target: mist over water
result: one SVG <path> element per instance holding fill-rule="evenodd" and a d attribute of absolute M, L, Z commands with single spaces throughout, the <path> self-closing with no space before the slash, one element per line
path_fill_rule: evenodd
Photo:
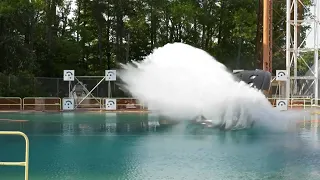
<path fill-rule="evenodd" d="M 156 49 L 141 62 L 134 62 L 126 64 L 122 64 L 122 68 L 119 72 L 118 75 L 123 82 L 123 88 L 136 98 L 147 105 L 150 110 L 173 119 L 182 120 L 191 120 L 197 116 L 202 115 L 216 124 L 224 124 L 227 129 L 241 129 L 250 127 L 253 121 L 255 126 L 266 126 L 275 129 L 285 129 L 289 124 L 302 119 L 305 113 L 293 111 L 281 112 L 273 107 L 262 93 L 243 82 L 237 82 L 232 74 L 228 71 L 226 67 L 204 51 L 186 44 L 180 43 L 172 43 Z"/>

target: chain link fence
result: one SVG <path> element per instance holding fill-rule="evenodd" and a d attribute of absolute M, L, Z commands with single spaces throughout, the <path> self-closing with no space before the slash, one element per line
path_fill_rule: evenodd
<path fill-rule="evenodd" d="M 69 82 L 63 81 L 63 78 L 55 78 L 39 77 L 17 76 L 6 76 L 0 74 L 0 96 L 5 97 L 65 97 L 69 97 Z M 96 97 L 107 97 L 110 90 L 110 96 L 120 98 L 129 96 L 121 90 L 119 86 L 117 81 L 108 83 L 110 82 L 104 80 L 92 91 L 92 95 Z M 103 77 L 100 78 L 96 77 L 92 78 L 90 77 L 82 78 L 77 77 L 78 80 L 90 91 L 101 81 Z M 76 84 L 80 83 L 76 80 L 71 83 L 71 90 Z"/>

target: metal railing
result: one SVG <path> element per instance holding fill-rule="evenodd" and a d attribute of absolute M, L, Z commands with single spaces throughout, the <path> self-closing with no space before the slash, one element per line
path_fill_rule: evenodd
<path fill-rule="evenodd" d="M 62 110 L 62 102 L 61 98 L 57 97 L 26 97 L 22 99 L 19 97 L 0 97 L 0 111 L 21 110 L 32 110 L 36 111 L 51 110 L 58 111 Z M 294 97 L 292 98 L 286 99 L 288 102 L 288 108 L 301 108 L 305 109 L 307 108 L 316 107 L 320 108 L 320 105 L 314 105 L 317 100 L 320 104 L 320 99 L 316 100 L 317 99 L 305 97 Z M 117 109 L 122 110 L 147 110 L 146 105 L 133 98 L 111 98 L 113 99 L 117 99 Z M 87 98 L 78 105 L 76 101 L 77 108 L 92 108 L 101 109 L 101 110 L 105 109 L 105 100 L 109 98 L 101 97 L 94 98 Z M 276 106 L 276 100 L 283 99 L 278 97 L 268 98 L 268 99 L 273 106 Z"/>
<path fill-rule="evenodd" d="M 132 98 L 115 98 L 113 99 L 117 99 L 117 110 L 136 110 L 140 109 L 138 110 L 143 110 L 145 109 L 145 105 L 141 103 L 136 99 Z M 102 106 L 100 107 L 105 108 L 105 103 L 107 98 L 103 98 L 102 102 Z M 128 103 L 120 102 L 122 101 L 129 101 Z"/>
<path fill-rule="evenodd" d="M 31 109 L 26 109 L 26 107 L 33 107 L 32 110 L 37 110 L 37 107 L 40 107 L 40 109 L 45 110 L 46 110 L 46 106 L 53 107 L 57 106 L 58 107 L 54 110 L 61 110 L 61 98 L 57 97 L 26 97 L 24 98 L 23 99 L 23 110 L 29 110 Z"/>
<path fill-rule="evenodd" d="M 102 97 L 98 97 L 92 98 L 94 97 L 88 97 L 84 99 L 80 97 L 80 99 L 79 97 L 75 103 L 77 108 L 97 108 L 102 109 L 103 103 L 103 99 Z"/>
<path fill-rule="evenodd" d="M 101 97 L 89 97 L 82 99 L 81 97 L 76 100 L 75 105 L 76 109 L 86 108 L 91 109 L 98 109 L 102 110 L 105 109 L 106 99 L 108 99 L 109 98 Z M 144 104 L 140 103 L 137 99 L 131 98 L 110 98 L 112 99 L 116 99 L 117 101 L 117 107 L 121 108 L 119 109 L 123 109 L 132 110 L 143 109 L 145 108 Z"/>
<path fill-rule="evenodd" d="M 19 97 L 0 97 L 0 108 L 2 109 L 3 106 L 8 107 L 10 107 L 5 109 L 9 110 L 22 110 L 22 99 Z M 12 109 L 11 106 L 16 107 L 17 107 L 17 109 L 15 108 Z"/>
<path fill-rule="evenodd" d="M 84 98 L 79 97 L 75 102 L 75 108 L 78 109 L 96 109 L 103 110 L 105 109 L 106 101 L 106 100 L 110 98 L 103 97 L 87 97 L 83 99 Z M 144 104 L 139 102 L 137 99 L 131 98 L 111 98 L 112 99 L 116 99 L 117 103 L 117 110 L 143 110 L 145 109 L 145 105 Z"/>
<path fill-rule="evenodd" d="M 19 100 L 19 104 L 9 103 L 7 104 L 3 103 L 2 105 L 0 100 L 0 106 L 3 105 L 19 105 L 19 110 L 32 110 L 36 111 L 53 110 L 58 110 L 58 111 L 62 110 L 62 99 L 58 97 L 26 97 L 22 99 L 18 97 L 14 97 L 14 98 Z M 133 98 L 115 98 L 113 99 L 117 99 L 117 107 L 124 110 L 145 109 L 145 105 L 137 100 Z M 105 107 L 105 100 L 109 98 L 101 97 L 96 97 L 94 98 L 85 98 L 79 105 L 77 101 L 76 103 L 77 108 L 90 108 L 104 109 Z M 3 99 L 11 99 L 8 97 L 3 97 Z M 7 109 L 0 109 L 1 110 L 9 110 L 9 108 Z M 1 101 L 1 96 L 0 99 Z"/>
<path fill-rule="evenodd" d="M 27 136 L 27 135 L 22 132 L 18 131 L 0 131 L 0 135 L 15 135 L 22 136 L 24 138 L 25 142 L 25 161 L 23 162 L 0 162 L 0 166 L 24 166 L 25 168 L 25 178 L 23 179 L 28 180 L 29 178 L 29 140 Z"/>
<path fill-rule="evenodd" d="M 310 98 L 291 98 L 289 102 L 289 107 L 292 108 L 302 108 L 304 109 L 309 108 L 313 106 L 312 99 Z"/>
<path fill-rule="evenodd" d="M 315 99 L 309 98 L 300 98 L 296 97 L 298 98 L 290 98 L 285 100 L 288 100 L 288 108 L 301 108 L 305 109 L 308 108 L 315 107 L 314 100 L 315 102 Z M 275 107 L 276 107 L 276 100 L 282 99 L 283 101 L 283 98 L 268 98 L 269 102 Z"/>

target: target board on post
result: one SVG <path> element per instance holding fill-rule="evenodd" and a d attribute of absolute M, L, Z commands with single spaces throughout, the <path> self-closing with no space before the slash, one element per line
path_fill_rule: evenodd
<path fill-rule="evenodd" d="M 105 99 L 105 106 L 106 110 L 117 110 L 117 100 L 115 99 Z"/>
<path fill-rule="evenodd" d="M 288 109 L 288 101 L 286 100 L 276 100 L 276 109 L 277 107 L 280 111 L 284 111 Z"/>
<path fill-rule="evenodd" d="M 105 70 L 105 80 L 108 81 L 116 81 L 116 70 Z"/>
<path fill-rule="evenodd" d="M 75 106 L 74 105 L 75 103 L 73 102 L 75 102 L 73 98 L 63 98 L 63 110 L 74 110 Z"/>
<path fill-rule="evenodd" d="M 276 70 L 276 81 L 287 81 L 288 77 L 287 75 L 287 71 L 285 70 Z"/>
<path fill-rule="evenodd" d="M 64 70 L 63 73 L 63 80 L 66 81 L 74 81 L 75 77 L 74 78 L 75 74 L 75 71 L 73 70 Z"/>

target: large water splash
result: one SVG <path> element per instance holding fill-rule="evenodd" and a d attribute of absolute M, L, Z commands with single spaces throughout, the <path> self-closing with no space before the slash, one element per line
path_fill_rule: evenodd
<path fill-rule="evenodd" d="M 238 83 L 224 65 L 217 61 L 207 53 L 202 50 L 183 43 L 172 43 L 156 49 L 141 62 L 134 62 L 123 65 L 118 74 L 123 83 L 123 88 L 128 91 L 131 95 L 147 105 L 150 110 L 155 111 L 161 114 L 175 119 L 188 120 L 200 115 L 212 120 L 215 125 L 223 126 L 227 129 L 237 129 L 250 127 L 254 121 L 258 125 L 266 125 L 281 128 L 287 125 L 290 120 L 301 118 L 302 113 L 283 113 L 272 107 L 263 94 L 259 91 L 242 82 Z"/>

